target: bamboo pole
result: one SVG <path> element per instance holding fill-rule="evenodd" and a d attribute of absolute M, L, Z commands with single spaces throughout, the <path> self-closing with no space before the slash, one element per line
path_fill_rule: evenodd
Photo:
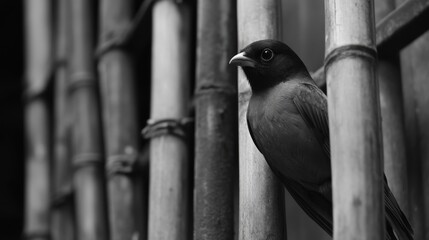
<path fill-rule="evenodd" d="M 74 113 L 73 117 L 72 142 L 73 149 L 74 181 L 76 208 L 77 238 L 80 240 L 104 240 L 108 238 L 104 185 L 103 164 L 101 138 L 101 130 L 99 112 L 99 106 L 96 89 L 97 90 L 93 58 L 93 37 L 92 22 L 93 18 L 91 9 L 93 2 L 86 0 L 72 0 L 71 3 L 71 12 L 72 26 L 71 35 L 72 45 L 70 81 L 69 88 L 71 102 Z"/>
<path fill-rule="evenodd" d="M 252 140 L 247 126 L 246 115 L 248 104 L 251 94 L 250 86 L 241 69 L 238 76 L 239 108 L 239 193 L 239 239 L 285 239 L 286 235 L 285 227 L 284 202 L 284 191 L 282 186 L 270 169 L 262 155 L 257 149 Z M 253 0 L 237 0 L 238 28 L 238 47 L 242 48 L 254 41 L 267 38 L 280 39 L 280 1 L 274 0 L 265 1 Z"/>
<path fill-rule="evenodd" d="M 427 98 L 427 94 L 428 88 L 426 80 L 429 76 L 429 72 L 426 64 L 429 59 L 429 34 L 425 33 L 401 51 L 400 57 L 401 67 L 401 73 L 403 81 L 404 108 L 407 145 L 408 149 L 408 180 L 410 204 L 410 217 L 411 223 L 414 229 L 414 235 L 416 240 L 429 239 L 429 232 L 428 228 L 429 222 L 429 192 L 427 188 L 429 167 L 427 163 L 428 155 L 427 144 L 429 141 L 429 137 L 426 132 L 429 115 L 427 109 L 429 105 Z M 402 4 L 406 0 L 395 0 L 398 6 Z"/>
<path fill-rule="evenodd" d="M 50 9 L 52 3 L 48 0 L 29 0 L 24 1 L 25 13 L 25 29 L 26 39 L 25 43 L 26 51 L 26 71 L 25 73 L 27 102 L 25 108 L 26 148 L 26 178 L 25 221 L 24 232 L 26 237 L 30 239 L 49 239 L 50 221 L 49 206 L 50 200 L 49 165 L 50 160 L 49 131 L 49 111 L 46 100 L 43 94 L 46 89 L 51 72 L 52 62 L 52 51 L 51 47 L 52 39 L 52 31 Z"/>
<path fill-rule="evenodd" d="M 164 0 L 155 2 L 153 7 L 152 62 L 151 117 L 153 125 L 148 126 L 156 126 L 159 120 L 172 119 L 176 123 L 188 115 L 189 103 L 190 67 L 190 9 L 186 2 L 179 3 L 171 0 Z M 189 193 L 189 160 L 186 143 L 183 139 L 171 134 L 157 134 L 150 140 L 150 175 L 149 198 L 149 217 L 148 240 L 176 240 L 189 239 L 188 233 L 189 221 L 188 217 Z"/>
<path fill-rule="evenodd" d="M 227 67 L 229 56 L 233 56 L 236 51 L 236 1 L 226 0 L 215 1 L 207 0 L 199 0 L 198 5 L 198 30 L 197 63 L 196 112 L 195 171 L 194 239 L 202 240 L 207 239 L 233 239 L 234 235 L 234 175 L 236 171 L 238 156 L 237 127 L 237 86 L 236 79 L 237 75 L 235 69 Z"/>
<path fill-rule="evenodd" d="M 378 63 L 378 74 L 380 101 L 380 105 L 382 121 L 384 168 L 390 187 L 399 204 L 405 213 L 408 213 L 408 196 L 407 165 L 406 146 L 404 122 L 403 115 L 404 117 L 401 81 L 399 67 L 400 69 L 398 53 L 382 54 Z M 375 1 L 375 18 L 377 22 L 395 9 L 395 0 L 384 0 L 382 1 Z"/>
<path fill-rule="evenodd" d="M 327 82 L 329 119 L 332 161 L 333 199 L 334 213 L 334 239 L 384 239 L 384 220 L 382 149 L 382 138 L 380 130 L 378 87 L 375 74 L 375 60 L 376 56 L 374 22 L 373 1 L 364 1 L 354 0 L 350 1 L 334 0 L 327 0 L 325 4 L 326 34 L 326 50 L 325 71 Z"/>
<path fill-rule="evenodd" d="M 102 0 L 100 6 L 100 52 L 99 71 L 101 86 L 104 127 L 107 159 L 108 189 L 110 232 L 110 236 L 112 240 L 132 239 L 140 235 L 137 224 L 137 208 L 135 186 L 136 182 L 132 175 L 137 162 L 138 134 L 136 100 L 135 96 L 133 63 L 129 52 L 122 46 L 114 45 L 128 30 L 132 22 L 132 13 L 133 1 L 115 0 Z"/>
<path fill-rule="evenodd" d="M 70 120 L 68 96 L 67 88 L 68 84 L 68 56 L 70 52 L 70 25 L 69 2 L 65 0 L 58 1 L 56 16 L 57 23 L 56 28 L 56 62 L 55 77 L 54 118 L 55 124 L 54 143 L 53 180 L 54 194 L 52 216 L 52 238 L 56 240 L 73 240 L 75 232 L 72 195 L 72 167 L 71 165 L 69 140 L 70 136 Z"/>
<path fill-rule="evenodd" d="M 429 141 L 429 135 L 427 131 L 429 120 L 429 111 L 428 113 L 429 102 L 427 92 L 429 89 L 427 85 L 427 81 L 429 74 L 427 67 L 427 61 L 429 61 L 429 34 L 426 33 L 402 51 L 401 56 L 402 76 L 404 80 L 404 92 L 407 122 L 408 137 L 410 149 L 409 182 L 410 191 L 411 221 L 415 230 L 415 239 L 429 239 L 429 191 L 427 188 L 429 181 L 429 164 L 427 163 L 429 158 L 429 152 L 427 148 Z"/>

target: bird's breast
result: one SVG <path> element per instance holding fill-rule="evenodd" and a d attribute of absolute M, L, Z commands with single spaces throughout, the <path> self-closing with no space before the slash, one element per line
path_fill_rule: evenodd
<path fill-rule="evenodd" d="M 274 168 L 285 176 L 303 183 L 317 184 L 326 181 L 330 175 L 330 168 L 329 161 L 324 155 L 321 145 L 317 140 L 312 130 L 307 125 L 297 110 L 291 98 L 286 97 L 281 100 L 273 100 L 265 97 L 263 101 L 256 99 L 250 101 L 248 112 L 248 123 L 253 135 L 253 140 L 272 168 Z"/>

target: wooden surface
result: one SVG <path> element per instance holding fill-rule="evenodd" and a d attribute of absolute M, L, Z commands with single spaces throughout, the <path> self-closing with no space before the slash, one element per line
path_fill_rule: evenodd
<path fill-rule="evenodd" d="M 238 117 L 239 125 L 239 240 L 252 239 L 285 239 L 286 235 L 285 227 L 284 204 L 284 193 L 283 186 L 273 174 L 262 155 L 257 149 L 252 140 L 247 127 L 246 113 L 250 96 L 250 86 L 241 69 L 239 72 L 238 82 L 239 100 L 239 113 Z M 238 49 L 241 49 L 254 41 L 269 38 L 276 39 L 280 39 L 280 17 L 279 13 L 281 9 L 278 0 L 261 1 L 257 0 L 237 0 L 238 28 Z"/>
<path fill-rule="evenodd" d="M 104 164 L 101 140 L 101 126 L 99 101 L 97 97 L 97 84 L 95 76 L 94 61 L 94 51 L 93 47 L 94 39 L 92 24 L 93 19 L 92 10 L 93 2 L 85 0 L 73 0 L 70 7 L 71 11 L 72 27 L 71 33 L 72 49 L 70 68 L 69 92 L 73 111 L 72 124 L 73 122 L 72 134 L 73 164 L 75 169 L 74 174 L 74 181 L 76 208 L 77 238 L 81 240 L 103 240 L 108 238 L 105 188 L 104 181 Z"/>
<path fill-rule="evenodd" d="M 405 134 L 402 89 L 402 84 L 400 75 L 399 54 L 392 53 L 381 56 L 378 62 L 378 73 L 377 78 L 379 82 L 379 88 L 382 130 L 383 136 L 383 146 L 384 168 L 386 176 L 388 180 L 389 186 L 402 209 L 407 214 L 409 211 L 408 200 L 409 196 L 408 191 L 407 168 L 406 143 Z M 375 18 L 377 22 L 395 9 L 395 0 L 380 0 L 375 2 Z"/>
<path fill-rule="evenodd" d="M 100 79 L 100 90 L 102 98 L 104 131 L 104 141 L 106 145 L 107 171 L 108 202 L 110 239 L 114 240 L 129 239 L 142 235 L 138 232 L 137 207 L 135 187 L 136 183 L 133 178 L 133 172 L 125 172 L 117 166 L 135 167 L 137 159 L 139 130 L 137 124 L 137 113 L 135 89 L 134 65 L 129 52 L 121 46 L 112 48 L 110 44 L 121 38 L 127 31 L 131 23 L 133 11 L 133 2 L 128 0 L 102 0 L 100 6 L 100 34 L 99 45 L 105 47 L 100 56 L 98 67 Z"/>
<path fill-rule="evenodd" d="M 190 88 L 190 60 L 191 54 L 189 45 L 191 40 L 190 35 L 190 10 L 186 3 L 180 3 L 169 1 L 157 1 L 153 8 L 152 61 L 152 76 L 151 117 L 154 121 L 164 119 L 180 119 L 188 116 Z M 186 142 L 177 136 L 169 135 L 162 135 L 151 139 L 150 146 L 149 217 L 148 240 L 179 240 L 191 238 L 188 231 L 189 225 L 190 190 L 189 167 L 189 156 Z"/>
<path fill-rule="evenodd" d="M 234 184 L 238 171 L 237 108 L 237 76 L 235 67 L 228 65 L 228 61 L 236 52 L 237 39 L 236 34 L 236 1 L 226 0 L 215 1 L 209 0 L 199 0 L 198 4 L 197 51 L 197 79 L 195 95 L 196 103 L 195 166 L 194 220 L 194 240 L 205 240 L 221 240 L 234 239 Z"/>
<path fill-rule="evenodd" d="M 375 48 L 375 33 L 373 9 L 373 1 L 357 1 L 328 0 L 325 5 L 326 47 L 327 63 L 325 70 L 327 83 L 331 148 L 334 215 L 334 239 L 357 239 L 361 240 L 384 239 L 384 209 L 382 184 L 383 180 L 382 147 L 381 125 L 379 115 L 379 103 L 378 88 L 375 73 L 375 56 L 371 56 L 368 52 Z M 346 49 L 351 45 L 360 46 L 359 48 Z"/>
<path fill-rule="evenodd" d="M 46 89 L 52 65 L 52 30 L 50 10 L 51 5 L 49 0 L 29 0 L 24 2 L 25 26 L 25 52 L 26 65 L 25 74 L 26 94 L 27 100 L 24 112 L 25 121 L 26 149 L 26 163 L 25 172 L 26 176 L 25 189 L 25 197 L 24 236 L 31 237 L 35 237 L 35 239 L 49 239 L 50 223 L 50 199 L 49 166 L 50 160 L 49 137 L 50 133 L 49 124 L 49 112 L 46 98 L 42 94 Z"/>

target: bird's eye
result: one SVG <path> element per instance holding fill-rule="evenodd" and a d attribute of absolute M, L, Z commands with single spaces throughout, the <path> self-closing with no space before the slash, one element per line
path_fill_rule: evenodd
<path fill-rule="evenodd" d="M 270 61 L 274 56 L 274 54 L 272 50 L 268 48 L 266 48 L 262 51 L 261 55 L 261 59 L 266 62 Z"/>

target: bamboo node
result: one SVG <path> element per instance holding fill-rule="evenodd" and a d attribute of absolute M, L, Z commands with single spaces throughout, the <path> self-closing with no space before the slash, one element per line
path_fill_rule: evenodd
<path fill-rule="evenodd" d="M 27 240 L 34 239 L 52 239 L 51 234 L 50 235 L 49 231 L 32 231 L 23 234 L 23 239 L 29 239 Z"/>
<path fill-rule="evenodd" d="M 69 184 L 67 184 L 59 189 L 52 198 L 51 203 L 51 208 L 58 208 L 66 204 L 71 203 L 69 202 L 73 200 L 73 189 L 71 185 Z"/>
<path fill-rule="evenodd" d="M 113 37 L 105 41 L 99 45 L 95 52 L 95 55 L 97 59 L 99 59 L 105 54 L 110 51 L 114 49 L 125 49 L 127 46 L 129 42 L 127 42 L 130 32 L 129 30 L 125 30 L 121 33 L 117 34 Z"/>
<path fill-rule="evenodd" d="M 108 157 L 106 168 L 107 174 L 109 176 L 117 175 L 120 174 L 125 175 L 129 175 L 135 172 L 137 163 L 138 155 L 133 153 L 129 154 L 124 154 L 112 155 Z"/>
<path fill-rule="evenodd" d="M 187 117 L 179 119 L 162 119 L 158 120 L 150 119 L 147 122 L 147 126 L 142 130 L 142 134 L 144 139 L 148 139 L 158 137 L 164 135 L 172 135 L 178 137 L 185 140 L 188 136 L 187 132 L 187 127 L 192 123 L 194 119 Z"/>
<path fill-rule="evenodd" d="M 371 61 L 375 61 L 377 58 L 377 51 L 375 48 L 363 45 L 353 44 L 349 44 L 351 45 L 347 45 L 336 48 L 333 50 L 326 56 L 324 66 L 325 64 L 325 73 L 327 68 L 329 68 L 331 64 L 341 59 L 349 57 L 362 57 L 370 59 Z"/>
<path fill-rule="evenodd" d="M 101 154 L 95 153 L 80 153 L 82 154 L 77 154 L 73 159 L 73 165 L 75 169 L 76 169 L 90 165 L 102 164 L 102 158 Z"/>
<path fill-rule="evenodd" d="M 94 74 L 89 72 L 76 72 L 70 76 L 70 82 L 68 85 L 68 91 L 71 92 L 72 92 L 79 88 L 89 86 L 95 85 L 95 83 L 96 83 Z"/>

